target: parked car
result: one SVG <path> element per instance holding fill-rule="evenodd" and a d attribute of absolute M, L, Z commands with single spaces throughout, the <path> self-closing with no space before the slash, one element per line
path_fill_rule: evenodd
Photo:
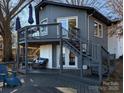
<path fill-rule="evenodd" d="M 41 58 L 39 57 L 33 61 L 32 68 L 35 69 L 46 69 L 48 61 L 48 59 L 46 58 Z"/>

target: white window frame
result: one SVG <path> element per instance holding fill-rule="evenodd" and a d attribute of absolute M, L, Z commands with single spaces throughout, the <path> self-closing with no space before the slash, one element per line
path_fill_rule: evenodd
<path fill-rule="evenodd" d="M 40 30 L 40 35 L 43 36 L 48 35 L 48 27 L 46 27 L 45 26 L 46 30 L 43 34 Z M 46 18 L 42 20 L 41 19 L 40 24 L 42 24 L 45 20 L 47 25 L 48 21 L 48 18 Z"/>
<path fill-rule="evenodd" d="M 94 21 L 94 23 L 97 23 L 97 31 L 98 32 L 97 35 L 94 34 L 95 32 L 93 33 L 95 37 L 98 37 L 98 38 L 103 38 L 103 24 L 97 21 Z M 99 25 L 101 25 L 101 30 L 102 30 L 101 35 L 100 35 L 100 29 L 99 29 Z M 96 29 L 95 29 L 95 26 L 94 26 L 94 32 Z M 95 25 L 95 24 L 94 25 Z"/>
<path fill-rule="evenodd" d="M 69 16 L 65 17 L 59 17 L 57 18 L 57 22 L 62 19 L 68 19 L 66 20 L 72 19 L 76 19 L 76 28 L 78 28 L 78 16 Z M 59 35 L 59 30 L 57 30 L 57 35 Z M 68 29 L 67 28 L 67 30 L 68 30 Z M 68 38 L 68 35 L 67 36 Z"/>
<path fill-rule="evenodd" d="M 70 16 L 66 17 L 58 17 L 57 20 L 58 23 L 58 20 L 63 19 L 74 19 L 75 17 L 76 21 L 76 28 L 78 28 L 78 16 Z"/>

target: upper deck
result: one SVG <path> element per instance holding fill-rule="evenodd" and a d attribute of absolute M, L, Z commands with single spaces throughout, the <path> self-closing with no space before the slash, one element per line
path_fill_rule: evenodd
<path fill-rule="evenodd" d="M 69 31 L 66 29 L 62 27 L 60 23 L 53 23 L 49 24 L 35 25 L 27 26 L 18 30 L 18 40 L 19 44 L 24 44 L 26 42 L 30 44 L 41 44 L 54 43 L 58 43 L 60 40 L 60 38 L 72 39 L 73 38 L 74 40 L 74 37 L 79 35 L 78 33 L 77 35 L 77 30 L 73 31 L 72 30 Z M 71 31 L 71 33 L 74 32 L 73 35 L 70 35 L 70 32 Z"/>

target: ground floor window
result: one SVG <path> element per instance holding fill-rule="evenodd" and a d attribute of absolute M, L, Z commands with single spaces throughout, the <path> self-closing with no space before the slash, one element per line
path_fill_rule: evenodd
<path fill-rule="evenodd" d="M 75 54 L 72 52 L 70 52 L 69 55 L 69 65 L 75 65 Z"/>
<path fill-rule="evenodd" d="M 63 65 L 65 65 L 65 47 L 63 47 Z"/>
<path fill-rule="evenodd" d="M 63 65 L 65 65 L 65 54 L 63 54 Z"/>

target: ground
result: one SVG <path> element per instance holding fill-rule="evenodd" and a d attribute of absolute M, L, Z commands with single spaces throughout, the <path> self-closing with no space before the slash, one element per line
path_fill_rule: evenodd
<path fill-rule="evenodd" d="M 29 74 L 27 75 L 22 75 L 21 77 L 21 81 L 23 82 L 22 86 L 13 88 L 8 88 L 8 87 L 1 89 L 1 93 L 99 93 L 98 89 L 97 88 L 93 89 L 92 86 L 90 86 L 82 82 L 79 82 L 75 80 L 76 81 L 69 79 L 67 79 L 63 77 L 63 78 L 58 75 L 52 74 L 54 75 L 50 74 Z"/>
<path fill-rule="evenodd" d="M 117 65 L 114 71 L 110 76 L 109 78 L 104 81 L 103 80 L 104 84 L 103 83 L 102 87 L 107 87 L 107 91 L 105 88 L 105 91 L 101 91 L 101 93 L 123 93 L 123 60 L 121 59 L 117 60 L 116 61 L 116 65 Z M 110 90 L 108 89 L 110 86 Z M 113 88 L 111 88 L 112 85 Z"/>
<path fill-rule="evenodd" d="M 90 83 L 93 82 L 88 80 L 76 78 L 71 76 L 72 75 L 67 76 L 63 75 L 58 72 L 59 73 L 50 73 L 48 72 L 52 70 L 49 70 L 46 72 L 48 73 L 44 73 L 44 70 L 43 73 L 32 73 L 25 75 L 20 74 L 18 75 L 22 83 L 22 86 L 16 87 L 8 87 L 0 88 L 0 93 L 118 93 L 122 93 L 122 89 L 123 85 L 122 80 L 123 82 L 123 64 L 122 60 L 119 60 L 115 63 L 117 63 L 117 66 L 115 70 L 110 76 L 111 77 L 103 81 L 103 83 L 100 87 L 96 84 Z M 112 90 L 113 89 L 116 89 L 114 90 L 108 91 L 109 86 Z M 80 77 L 76 70 L 76 76 L 78 76 Z M 100 89 L 103 90 L 100 92 L 99 88 Z M 107 89 L 106 89 L 103 87 L 107 87 Z M 110 86 L 111 84 L 112 86 L 112 88 Z M 104 89 L 106 90 L 104 91 L 103 91 Z M 73 72 L 74 74 L 74 71 Z M 89 82 L 86 82 L 87 81 Z"/>

